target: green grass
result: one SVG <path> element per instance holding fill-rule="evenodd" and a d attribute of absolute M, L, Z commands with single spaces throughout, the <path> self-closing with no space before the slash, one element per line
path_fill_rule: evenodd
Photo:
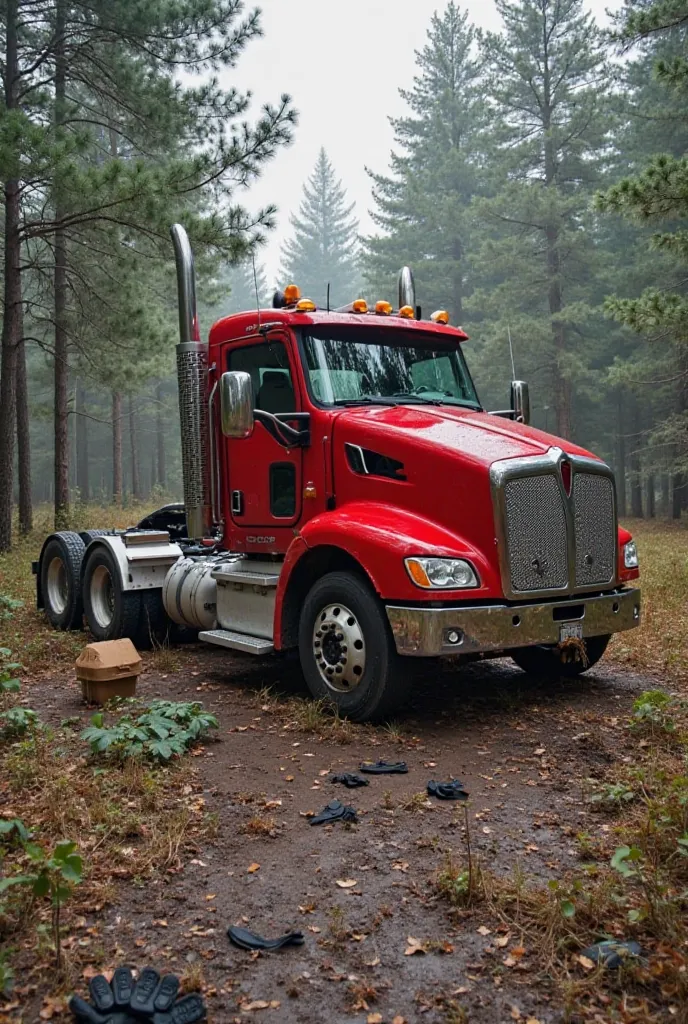
<path fill-rule="evenodd" d="M 638 546 L 640 561 L 640 585 L 643 592 L 642 623 L 640 628 L 616 635 L 610 647 L 610 657 L 637 671 L 661 674 L 673 682 L 688 683 L 688 520 L 677 523 L 662 521 L 627 520 L 623 525 L 632 532 Z"/>

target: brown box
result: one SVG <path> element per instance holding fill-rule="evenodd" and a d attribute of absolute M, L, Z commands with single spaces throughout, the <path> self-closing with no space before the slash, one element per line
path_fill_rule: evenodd
<path fill-rule="evenodd" d="M 130 638 L 109 641 L 93 643 L 86 646 L 75 662 L 76 675 L 81 684 L 83 698 L 90 703 L 103 704 L 114 697 L 129 697 L 135 695 L 137 679 L 142 669 L 142 660 Z"/>

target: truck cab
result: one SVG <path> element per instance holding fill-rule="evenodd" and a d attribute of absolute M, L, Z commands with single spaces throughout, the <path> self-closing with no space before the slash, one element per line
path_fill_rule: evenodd
<path fill-rule="evenodd" d="M 577 674 L 599 661 L 612 633 L 636 627 L 640 620 L 637 554 L 630 534 L 618 526 L 614 476 L 606 464 L 583 448 L 528 426 L 527 387 L 514 381 L 512 409 L 490 412 L 483 409 L 461 347 L 468 336 L 440 310 L 424 321 L 417 306 L 410 271 L 401 272 L 398 308 L 382 300 L 370 308 L 362 298 L 339 310 L 320 310 L 293 285 L 275 296 L 273 308 L 227 316 L 212 326 L 207 345 L 198 338 L 189 250 L 178 250 L 181 340 L 178 357 L 187 539 L 148 529 L 90 539 L 81 556 L 79 579 L 88 624 L 99 639 L 123 634 L 146 602 L 160 621 L 197 628 L 201 641 L 262 655 L 297 647 L 305 679 L 313 696 L 360 720 L 385 718 L 407 697 L 413 676 L 405 670 L 412 658 L 474 659 L 509 655 L 525 671 L 552 676 Z M 109 586 L 110 621 L 101 590 Z"/>

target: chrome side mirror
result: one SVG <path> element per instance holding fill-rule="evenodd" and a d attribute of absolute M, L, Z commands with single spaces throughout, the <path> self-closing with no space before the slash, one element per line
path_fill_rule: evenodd
<path fill-rule="evenodd" d="M 244 371 L 231 371 L 223 373 L 220 379 L 220 409 L 221 427 L 223 435 L 228 438 L 243 439 L 250 437 L 254 428 L 254 410 L 253 388 L 250 374 Z"/>
<path fill-rule="evenodd" d="M 527 382 L 523 381 L 512 381 L 511 386 L 511 403 L 513 414 L 513 420 L 525 424 L 530 423 L 530 410 L 529 387 Z"/>

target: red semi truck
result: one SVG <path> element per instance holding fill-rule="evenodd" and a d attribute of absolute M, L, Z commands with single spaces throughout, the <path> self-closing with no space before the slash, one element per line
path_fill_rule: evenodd
<path fill-rule="evenodd" d="M 409 658 L 510 656 L 524 671 L 552 676 L 577 674 L 599 661 L 613 633 L 639 626 L 638 554 L 630 534 L 618 526 L 614 474 L 604 462 L 574 444 L 530 427 L 527 385 L 512 382 L 512 409 L 487 413 L 481 405 L 461 349 L 467 335 L 441 310 L 421 320 L 410 269 L 400 273 L 398 308 L 358 300 L 338 310 L 320 310 L 293 285 L 275 296 L 272 309 L 228 315 L 213 326 L 207 343 L 199 339 L 192 251 L 183 227 L 172 228 L 177 268 L 181 341 L 177 348 L 184 504 L 163 507 L 127 531 L 62 532 L 48 536 L 35 566 L 38 604 L 58 629 L 88 628 L 99 641 L 127 636 L 140 644 L 156 632 L 182 628 L 197 631 L 200 641 L 261 656 L 297 648 L 309 691 L 354 719 L 371 720 L 390 715 L 409 693 Z"/>

